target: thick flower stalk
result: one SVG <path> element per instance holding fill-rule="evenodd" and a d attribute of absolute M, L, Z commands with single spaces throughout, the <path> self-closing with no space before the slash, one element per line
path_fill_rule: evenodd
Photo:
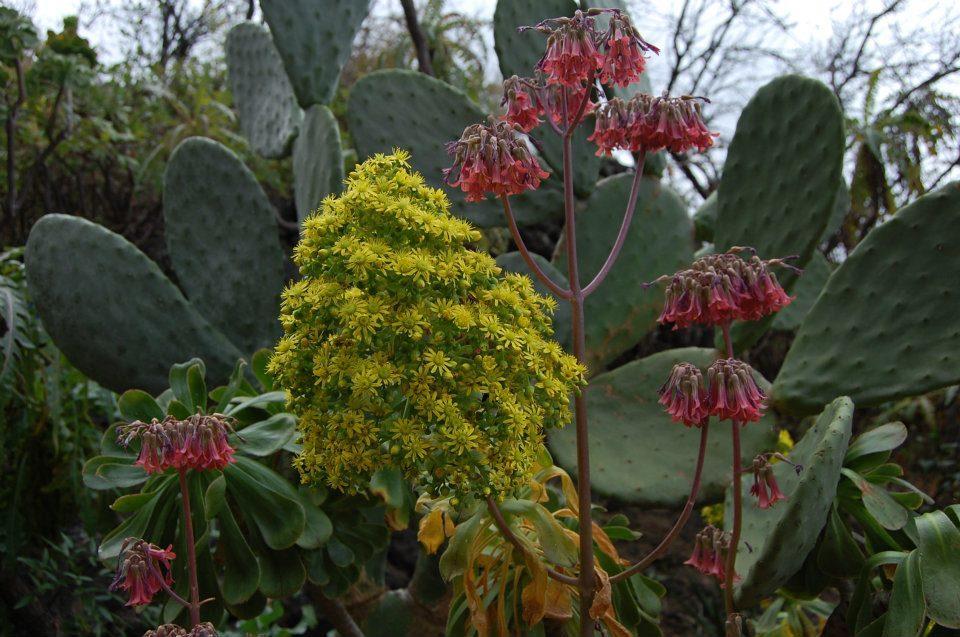
<path fill-rule="evenodd" d="M 341 491 L 354 492 L 365 490 L 373 473 L 386 466 L 397 467 L 423 490 L 435 496 L 458 498 L 507 494 L 528 483 L 545 428 L 562 426 L 570 420 L 569 399 L 583 383 L 584 368 L 553 340 L 549 316 L 556 302 L 535 293 L 527 277 L 503 273 L 490 257 L 466 246 L 481 236 L 469 223 L 449 215 L 449 203 L 443 192 L 427 187 L 420 175 L 410 172 L 405 152 L 364 161 L 349 177 L 343 195 L 325 200 L 321 212 L 307 220 L 294 256 L 303 278 L 284 291 L 281 321 L 285 331 L 269 367 L 289 396 L 289 408 L 298 414 L 304 449 L 295 462 L 305 481 L 321 481 Z M 482 147 L 498 136 L 476 142 Z"/>
<path fill-rule="evenodd" d="M 220 470 L 234 462 L 234 450 L 228 441 L 228 435 L 232 428 L 230 420 L 221 414 L 196 414 L 186 419 L 178 419 L 170 415 L 161 421 L 154 419 L 148 424 L 138 420 L 118 428 L 118 443 L 125 447 L 138 438 L 141 446 L 136 463 L 149 473 L 159 473 L 171 468 L 178 470 L 194 469 L 200 471 L 215 469 Z"/>
<path fill-rule="evenodd" d="M 506 121 L 491 121 L 488 125 L 476 124 L 465 129 L 460 139 L 447 145 L 448 151 L 454 158 L 453 166 L 443 172 L 449 186 L 460 188 L 467 196 L 467 201 L 482 201 L 488 192 L 501 196 L 516 195 L 539 187 L 541 180 L 550 176 L 542 168 L 522 137 L 517 134 L 523 130 Z"/>
<path fill-rule="evenodd" d="M 176 556 L 172 550 L 172 546 L 162 549 L 141 539 L 127 538 L 123 543 L 115 577 L 110 586 L 110 590 L 123 590 L 129 594 L 127 606 L 136 606 L 149 604 L 156 593 L 169 588 L 173 581 L 171 573 L 171 562 Z"/>

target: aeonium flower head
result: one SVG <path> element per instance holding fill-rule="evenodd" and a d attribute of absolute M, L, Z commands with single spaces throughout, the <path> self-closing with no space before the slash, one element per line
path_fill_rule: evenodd
<path fill-rule="evenodd" d="M 118 427 L 118 443 L 127 447 L 134 439 L 139 439 L 141 446 L 136 463 L 149 473 L 159 473 L 171 468 L 179 470 L 193 469 L 202 471 L 212 469 L 221 470 L 233 461 L 234 448 L 228 443 L 228 434 L 232 427 L 228 417 L 218 414 L 197 414 L 182 420 L 169 415 L 162 421 L 154 419 L 149 423 L 137 421 Z"/>
<path fill-rule="evenodd" d="M 467 201 L 482 201 L 487 194 L 502 196 L 516 195 L 539 187 L 541 180 L 549 176 L 542 168 L 520 134 L 520 130 L 510 123 L 501 121 L 492 121 L 488 124 L 474 124 L 465 129 L 460 139 L 447 145 L 448 152 L 454 159 L 451 167 L 442 172 L 449 186 L 458 187 L 465 192 Z"/>
<path fill-rule="evenodd" d="M 566 425 L 570 418 L 569 397 L 583 385 L 584 368 L 553 340 L 550 316 L 556 301 L 536 293 L 528 277 L 503 273 L 489 255 L 469 249 L 481 236 L 469 223 L 450 214 L 448 198 L 409 169 L 406 152 L 370 158 L 351 172 L 342 195 L 325 199 L 321 211 L 307 220 L 294 259 L 303 277 L 284 291 L 281 320 L 284 331 L 269 366 L 279 386 L 288 392 L 288 408 L 297 415 L 303 450 L 295 462 L 305 482 L 323 482 L 337 490 L 355 493 L 367 490 L 373 473 L 385 467 L 395 467 L 431 497 L 467 503 L 468 498 L 509 493 L 527 485 L 543 443 L 544 429 Z"/>
<path fill-rule="evenodd" d="M 609 27 L 606 33 L 601 36 L 604 52 L 601 66 L 600 79 L 602 83 L 624 87 L 638 80 L 645 69 L 646 63 L 644 53 L 649 52 L 659 53 L 659 49 L 643 39 L 632 24 L 627 14 L 619 10 L 607 10 L 610 14 Z"/>
<path fill-rule="evenodd" d="M 110 586 L 110 590 L 123 590 L 129 594 L 128 606 L 144 605 L 150 603 L 154 595 L 162 589 L 169 587 L 173 582 L 170 561 L 176 557 L 171 545 L 164 550 L 141 539 L 127 538 L 123 543 L 118 561 L 118 568 L 114 579 Z"/>
<path fill-rule="evenodd" d="M 678 363 L 674 367 L 668 379 L 658 390 L 660 404 L 666 407 L 667 412 L 675 422 L 682 422 L 687 426 L 701 426 L 709 416 L 707 389 L 701 371 L 695 366 L 689 363 Z"/>
<path fill-rule="evenodd" d="M 507 112 L 502 119 L 513 124 L 524 132 L 528 132 L 538 126 L 542 122 L 539 118 L 543 111 L 539 103 L 534 90 L 529 84 L 529 80 L 524 79 L 514 75 L 503 82 L 503 96 L 500 105 L 507 107 Z"/>
<path fill-rule="evenodd" d="M 758 421 L 762 417 L 766 397 L 755 381 L 752 368 L 742 361 L 730 358 L 717 360 L 707 369 L 708 401 L 710 414 L 722 420 L 730 420 L 740 423 Z"/>

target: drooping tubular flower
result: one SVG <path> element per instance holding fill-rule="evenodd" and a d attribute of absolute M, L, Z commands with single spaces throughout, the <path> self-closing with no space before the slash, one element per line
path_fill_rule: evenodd
<path fill-rule="evenodd" d="M 159 473 L 171 468 L 179 470 L 193 469 L 201 471 L 212 469 L 221 470 L 234 461 L 234 450 L 228 441 L 228 434 L 232 427 L 227 417 L 220 414 L 196 414 L 182 421 L 170 415 L 162 421 L 154 419 L 149 423 L 135 421 L 118 428 L 118 443 L 126 447 L 135 439 L 139 439 L 141 444 L 140 452 L 136 463 L 149 473 Z"/>
<path fill-rule="evenodd" d="M 629 113 L 626 103 L 619 98 L 613 98 L 596 109 L 595 128 L 588 140 L 593 142 L 598 148 L 596 156 L 609 155 L 614 149 L 632 149 L 627 136 L 630 124 Z"/>
<path fill-rule="evenodd" d="M 643 115 L 637 113 L 638 128 L 635 134 L 636 138 L 635 142 L 649 151 L 667 149 L 674 153 L 682 153 L 695 148 L 702 153 L 712 146 L 714 138 L 719 135 L 708 130 L 702 118 L 701 103 L 705 99 L 687 96 L 672 97 L 665 94 L 650 101 L 650 109 Z"/>
<path fill-rule="evenodd" d="M 626 14 L 618 10 L 614 10 L 610 18 L 608 31 L 601 36 L 605 50 L 601 66 L 600 79 L 602 83 L 624 87 L 639 79 L 646 66 L 645 52 L 659 53 L 659 49 L 643 39 L 634 27 Z"/>
<path fill-rule="evenodd" d="M 780 310 L 792 301 L 780 285 L 770 267 L 779 265 L 790 267 L 785 259 L 761 260 L 756 254 L 745 260 L 737 254 L 744 249 L 734 248 L 725 253 L 705 256 L 698 259 L 688 269 L 680 271 L 671 276 L 660 277 L 656 282 L 667 282 L 665 305 L 658 320 L 662 323 L 674 323 L 674 329 L 688 327 L 693 324 L 722 325 L 734 320 L 756 320 Z"/>
<path fill-rule="evenodd" d="M 750 489 L 750 493 L 757 498 L 759 508 L 766 509 L 773 506 L 776 502 L 787 499 L 780 489 L 773 472 L 773 468 L 766 454 L 760 454 L 753 460 L 752 467 L 754 482 Z"/>
<path fill-rule="evenodd" d="M 202 622 L 189 630 L 173 624 L 164 624 L 153 630 L 149 630 L 144 633 L 143 637 L 218 637 L 218 633 L 211 622 Z"/>
<path fill-rule="evenodd" d="M 701 371 L 695 366 L 689 363 L 678 363 L 673 369 L 668 379 L 658 391 L 660 404 L 666 407 L 667 413 L 671 415 L 674 422 L 682 422 L 687 426 L 693 426 L 700 427 L 709 416 L 707 389 Z"/>
<path fill-rule="evenodd" d="M 710 414 L 722 420 L 731 420 L 742 424 L 760 420 L 765 406 L 765 394 L 757 385 L 750 366 L 738 359 L 718 359 L 707 369 L 708 401 Z"/>
<path fill-rule="evenodd" d="M 692 566 L 702 573 L 717 578 L 722 584 L 726 580 L 726 563 L 731 541 L 730 534 L 722 531 L 712 525 L 708 525 L 696 535 L 694 551 L 691 556 L 684 564 Z M 739 577 L 735 575 L 733 581 L 739 581 Z"/>
<path fill-rule="evenodd" d="M 558 18 L 545 21 L 536 26 L 537 30 L 549 33 L 545 53 L 536 68 L 544 73 L 548 84 L 557 84 L 572 87 L 578 87 L 591 80 L 602 67 L 604 59 L 596 46 L 594 28 L 594 20 L 578 9 L 572 18 Z"/>
<path fill-rule="evenodd" d="M 515 125 L 524 132 L 528 132 L 538 126 L 542 122 L 539 118 L 543 111 L 539 104 L 534 91 L 529 85 L 525 84 L 526 80 L 515 75 L 504 81 L 503 86 L 504 93 L 500 105 L 507 106 L 507 112 L 502 119 Z"/>
<path fill-rule="evenodd" d="M 516 195 L 539 187 L 541 180 L 550 175 L 543 170 L 514 125 L 507 122 L 491 120 L 489 124 L 474 124 L 465 129 L 460 139 L 447 145 L 447 152 L 455 158 L 451 167 L 442 172 L 449 186 L 458 187 L 465 192 L 467 201 L 482 201 L 487 194 L 502 196 Z"/>
<path fill-rule="evenodd" d="M 580 109 L 581 104 L 586 100 L 583 111 L 583 117 L 594 112 L 596 105 L 590 98 L 591 92 L 590 87 L 584 86 L 571 87 L 563 85 L 549 84 L 543 89 L 544 101 L 543 108 L 548 117 L 557 125 L 566 127 L 573 123 Z M 563 102 L 566 97 L 566 112 Z"/>
<path fill-rule="evenodd" d="M 173 583 L 170 561 L 176 557 L 171 545 L 164 550 L 141 539 L 127 538 L 122 545 L 116 576 L 110 586 L 110 590 L 123 590 L 129 594 L 128 606 L 144 605 L 149 603 L 157 592 Z"/>

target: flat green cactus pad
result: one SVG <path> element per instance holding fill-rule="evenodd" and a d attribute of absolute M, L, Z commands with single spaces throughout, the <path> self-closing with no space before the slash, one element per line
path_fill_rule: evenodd
<path fill-rule="evenodd" d="M 533 77 L 535 67 L 543 55 L 546 47 L 546 36 L 535 31 L 518 32 L 517 28 L 523 26 L 534 26 L 544 19 L 562 16 L 572 16 L 578 5 L 572 0 L 498 0 L 493 19 L 494 44 L 501 72 L 504 78 L 516 75 L 523 77 Z"/>
<path fill-rule="evenodd" d="M 893 218 L 873 230 L 835 271 L 803 323 L 779 373 L 774 388 L 774 400 L 784 408 L 801 413 L 811 413 L 833 393 L 850 395 L 859 405 L 867 406 L 906 396 L 915 395 L 960 382 L 960 291 L 957 286 L 960 258 L 960 182 L 953 182 L 901 209 Z"/>
<path fill-rule="evenodd" d="M 738 245 L 754 246 L 763 258 L 797 255 L 796 265 L 803 267 L 809 259 L 825 230 L 834 208 L 838 185 L 842 179 L 842 157 L 844 149 L 843 117 L 835 95 L 820 81 L 789 75 L 775 79 L 758 90 L 742 112 L 727 156 L 717 194 L 717 214 L 714 241 L 717 253 Z M 736 326 L 734 337 L 739 348 L 748 346 L 769 327 L 771 319 Z M 777 273 L 788 292 L 797 278 L 786 270 Z"/>
<path fill-rule="evenodd" d="M 586 394 L 590 421 L 591 461 L 593 485 L 598 492 L 621 501 L 649 505 L 680 506 L 688 497 L 697 457 L 700 431 L 671 421 L 658 402 L 657 390 L 667 378 L 676 363 L 686 361 L 705 369 L 717 356 L 716 350 L 700 348 L 682 348 L 662 352 L 630 363 L 592 380 Z M 709 446 L 702 477 L 700 502 L 720 499 L 731 478 L 732 445 L 729 422 L 714 422 L 710 424 Z M 775 443 L 774 418 L 766 416 L 758 423 L 752 423 L 742 429 L 743 456 L 747 458 L 771 449 Z M 551 431 L 549 441 L 557 463 L 573 473 L 576 468 L 575 428 L 572 424 L 562 430 Z M 761 385 L 766 388 L 767 384 L 760 378 Z"/>
<path fill-rule="evenodd" d="M 260 5 L 299 103 L 305 109 L 315 104 L 326 104 L 332 101 L 342 68 L 351 53 L 353 40 L 368 12 L 369 0 L 325 0 L 321 3 L 314 0 L 261 0 Z"/>
<path fill-rule="evenodd" d="M 322 201 L 326 195 L 340 193 L 344 176 L 343 157 L 338 123 L 330 109 L 322 105 L 315 105 L 307 111 L 301 131 L 294 143 L 293 156 L 293 168 L 295 199 L 298 219 L 301 224 L 306 217 L 318 209 Z"/>
<path fill-rule="evenodd" d="M 229 31 L 226 42 L 226 54 L 230 86 L 240 123 L 241 130 L 253 149 L 264 157 L 281 158 L 288 154 L 302 118 L 302 112 L 297 104 L 289 79 L 284 71 L 283 64 L 268 31 L 257 24 L 247 22 L 236 25 Z"/>
<path fill-rule="evenodd" d="M 501 205 L 497 200 L 466 204 L 462 192 L 444 185 L 441 171 L 450 166 L 452 160 L 447 153 L 446 144 L 459 138 L 466 126 L 486 120 L 483 112 L 459 90 L 422 73 L 405 70 L 384 70 L 371 73 L 361 78 L 351 90 L 347 113 L 349 127 L 361 159 L 377 153 L 390 153 L 395 147 L 410 151 L 412 165 L 432 186 L 442 188 L 450 197 L 453 212 L 482 227 L 506 225 Z M 552 175 L 538 191 L 510 198 L 519 223 L 535 223 L 562 211 L 562 195 L 555 183 L 560 184 L 560 178 Z"/>
<path fill-rule="evenodd" d="M 512 252 L 499 255 L 496 259 L 496 263 L 507 272 L 521 273 L 530 277 L 537 292 L 545 296 L 553 296 L 547 287 L 530 271 L 519 252 Z M 570 304 L 566 301 L 557 299 L 557 309 L 553 317 L 554 337 L 558 342 L 566 347 L 570 345 L 571 327 L 571 311 Z M 534 260 L 552 280 L 563 287 L 567 287 L 568 283 L 565 276 L 548 261 L 539 255 L 533 254 Z"/>
<path fill-rule="evenodd" d="M 787 499 L 765 510 L 759 508 L 754 497 L 749 494 L 753 476 L 746 474 L 743 481 L 743 519 L 741 541 L 737 555 L 736 570 L 742 579 L 735 592 L 739 606 L 749 607 L 784 584 L 798 571 L 813 548 L 829 514 L 840 477 L 840 471 L 852 431 L 853 402 L 848 397 L 839 397 L 829 404 L 788 455 L 789 460 L 804 467 L 799 476 L 791 465 L 781 462 L 774 466 L 775 478 Z M 732 494 L 728 489 L 725 528 L 732 528 Z M 750 455 L 744 454 L 744 464 L 749 463 Z"/>
<path fill-rule="evenodd" d="M 636 211 L 627 239 L 615 265 L 601 286 L 585 301 L 587 364 L 592 374 L 600 373 L 605 365 L 637 343 L 655 324 L 663 304 L 663 290 L 657 287 L 644 290 L 641 284 L 684 267 L 692 260 L 692 225 L 683 200 L 669 187 L 652 178 L 644 177 L 641 182 Z M 577 232 L 581 285 L 586 286 L 599 271 L 614 243 L 628 198 L 632 175 L 620 174 L 601 181 L 587 202 L 585 210 L 577 212 Z M 554 256 L 554 264 L 560 272 L 567 272 L 565 243 L 561 241 Z"/>
<path fill-rule="evenodd" d="M 785 308 L 776 314 L 773 321 L 772 330 L 791 331 L 798 329 L 813 306 L 831 274 L 831 265 L 821 253 L 815 252 L 804 268 L 804 272 L 794 287 L 793 294 L 796 298 Z"/>
<path fill-rule="evenodd" d="M 124 238 L 90 221 L 68 215 L 50 214 L 43 217 L 33 226 L 26 247 L 26 267 L 31 293 L 44 326 L 56 344 L 79 370 L 97 382 L 117 392 L 139 387 L 157 395 L 168 386 L 168 372 L 171 365 L 193 357 L 205 360 L 209 377 L 217 382 L 226 380 L 241 353 L 195 309 L 152 261 Z"/>
<path fill-rule="evenodd" d="M 208 320 L 247 354 L 272 345 L 279 336 L 279 296 L 284 283 L 284 255 L 280 246 L 274 210 L 254 176 L 234 153 L 216 141 L 194 136 L 182 142 L 172 153 L 164 175 L 164 211 L 166 242 L 179 283 L 191 302 Z"/>
<path fill-rule="evenodd" d="M 714 233 L 716 225 L 717 211 L 717 195 L 715 190 L 703 202 L 694 214 L 695 240 L 703 242 L 711 242 L 714 237 Z"/>

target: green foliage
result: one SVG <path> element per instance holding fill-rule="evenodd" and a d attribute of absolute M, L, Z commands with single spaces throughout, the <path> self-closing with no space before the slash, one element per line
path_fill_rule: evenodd
<path fill-rule="evenodd" d="M 960 209 L 960 184 L 951 184 L 914 202 L 871 233 L 831 276 L 804 322 L 776 380 L 773 395 L 776 402 L 792 410 L 808 412 L 828 394 L 846 392 L 860 404 L 871 405 L 896 398 L 919 394 L 960 381 L 955 353 L 960 350 L 960 335 L 952 318 L 960 311 L 960 302 L 953 276 L 960 261 L 960 240 L 954 218 Z"/>
<path fill-rule="evenodd" d="M 331 111 L 324 105 L 315 105 L 307 111 L 301 131 L 294 143 L 292 160 L 296 210 L 298 219 L 301 225 L 305 219 L 319 208 L 322 201 L 326 196 L 340 193 L 344 176 L 344 169 L 339 126 Z"/>
<path fill-rule="evenodd" d="M 236 155 L 215 141 L 202 138 L 190 138 L 181 143 L 170 157 L 164 179 L 164 214 L 166 243 L 180 285 L 194 307 L 243 352 L 252 352 L 272 344 L 280 333 L 276 318 L 279 308 L 279 294 L 285 278 L 283 269 L 284 255 L 277 237 L 276 213 L 253 175 Z"/>
<path fill-rule="evenodd" d="M 353 492 L 366 486 L 377 469 L 394 466 L 428 493 L 457 496 L 507 494 L 526 483 L 545 428 L 562 426 L 569 421 L 568 397 L 582 382 L 582 367 L 553 340 L 547 312 L 555 306 L 554 300 L 536 294 L 527 277 L 501 274 L 491 257 L 465 247 L 481 237 L 471 225 L 450 215 L 446 195 L 425 185 L 422 176 L 408 171 L 407 155 L 402 151 L 390 156 L 379 155 L 355 168 L 341 197 L 326 199 L 321 213 L 307 220 L 294 258 L 303 278 L 285 291 L 282 320 L 285 331 L 269 367 L 290 395 L 290 408 L 299 414 L 304 450 L 296 462 L 306 481 L 326 481 L 332 488 Z"/>
<path fill-rule="evenodd" d="M 753 246 L 764 259 L 797 255 L 795 265 L 803 267 L 810 258 L 826 228 L 833 209 L 837 185 L 841 180 L 844 144 L 842 115 L 836 98 L 828 88 L 818 81 L 798 76 L 785 76 L 774 80 L 757 91 L 741 114 L 729 149 L 717 195 L 717 213 L 714 243 L 718 252 L 740 245 Z M 749 346 L 773 321 L 769 319 L 744 325 L 733 334 L 738 347 Z M 797 276 L 785 270 L 779 278 L 787 291 L 791 291 Z M 828 399 L 816 401 L 820 406 L 837 394 L 836 390 Z"/>
<path fill-rule="evenodd" d="M 320 5 L 310 0 L 262 0 L 260 5 L 290 82 L 301 107 L 305 109 L 317 104 L 326 104 L 332 100 L 341 70 L 350 53 L 354 37 L 368 11 L 369 0 L 329 0 Z"/>
<path fill-rule="evenodd" d="M 743 578 L 735 590 L 738 603 L 749 607 L 781 586 L 800 569 L 806 557 L 814 547 L 830 512 L 840 477 L 841 467 L 852 432 L 853 402 L 843 396 L 829 404 L 789 454 L 790 461 L 800 466 L 799 471 L 786 462 L 777 462 L 773 469 L 777 482 L 787 499 L 767 509 L 760 509 L 751 495 L 749 475 L 743 482 L 743 530 L 736 561 L 736 572 Z M 725 511 L 732 511 L 732 493 L 728 493 Z M 732 522 L 729 514 L 725 520 L 725 527 L 730 530 Z"/>
<path fill-rule="evenodd" d="M 332 596 L 340 595 L 360 577 L 366 563 L 386 546 L 388 534 L 382 504 L 367 496 L 334 497 L 321 488 L 300 487 L 264 463 L 282 467 L 299 446 L 295 439 L 296 417 L 282 411 L 285 396 L 268 385 L 252 386 L 244 377 L 245 362 L 237 363 L 227 385 L 206 391 L 204 364 L 197 358 L 170 368 L 169 388 L 155 397 L 138 390 L 127 391 L 119 399 L 120 412 L 125 421 L 170 415 L 180 418 L 190 415 L 189 404 L 202 413 L 222 413 L 236 420 L 236 431 L 229 440 L 237 452 L 236 461 L 222 471 L 190 472 L 187 476 L 199 552 L 198 561 L 202 598 L 215 597 L 216 603 L 203 606 L 210 621 L 218 622 L 224 608 L 239 618 L 256 617 L 268 599 L 294 595 L 308 579 Z M 159 546 L 173 544 L 178 555 L 185 555 L 178 517 L 177 472 L 149 475 L 135 463 L 137 448 L 125 449 L 116 445 L 116 424 L 105 432 L 101 445 L 101 455 L 86 462 L 83 481 L 94 490 L 124 489 L 142 484 L 138 493 L 120 496 L 111 507 L 126 516 L 122 523 L 104 537 L 99 549 L 100 558 L 109 563 L 115 559 L 126 536 L 142 537 Z M 183 559 L 175 561 L 175 590 L 185 597 L 187 581 Z M 184 609 L 170 601 L 163 616 L 170 622 Z"/>
<path fill-rule="evenodd" d="M 669 375 L 675 362 L 686 361 L 705 368 L 718 356 L 714 350 L 699 348 L 680 348 L 652 355 L 593 378 L 586 392 L 588 410 L 591 415 L 590 433 L 593 486 L 598 492 L 624 502 L 666 506 L 680 505 L 689 495 L 691 474 L 696 464 L 700 431 L 671 421 L 656 400 L 657 389 Z M 730 480 L 731 440 L 724 425 L 715 423 L 708 439 L 708 450 L 702 477 L 701 498 L 717 500 Z M 758 423 L 748 425 L 741 431 L 744 458 L 772 448 L 775 439 L 772 416 L 767 416 Z M 550 445 L 561 466 L 574 467 L 576 463 L 574 431 L 570 428 L 550 434 Z"/>
<path fill-rule="evenodd" d="M 283 64 L 268 30 L 253 23 L 241 23 L 232 28 L 227 36 L 226 51 L 231 88 L 243 132 L 253 148 L 264 157 L 279 158 L 285 157 L 289 152 L 302 120 L 303 114 L 297 104 L 290 81 L 284 71 Z"/>

